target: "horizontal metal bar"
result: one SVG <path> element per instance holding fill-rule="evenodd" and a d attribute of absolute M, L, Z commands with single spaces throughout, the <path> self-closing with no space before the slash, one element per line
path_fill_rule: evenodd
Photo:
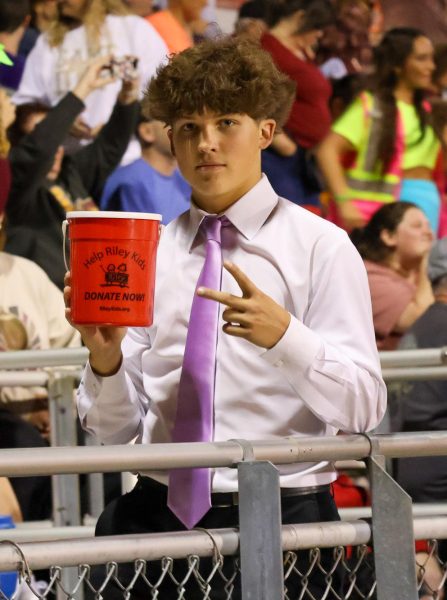
<path fill-rule="evenodd" d="M 173 533 L 102 537 L 91 539 L 75 539 L 39 542 L 23 542 L 20 547 L 31 569 L 42 569 L 54 565 L 65 566 L 102 564 L 110 561 L 129 562 L 139 558 L 149 560 L 159 560 L 164 556 L 169 556 L 174 559 L 183 558 L 189 555 L 212 556 L 216 547 L 222 555 L 234 555 L 239 549 L 239 535 L 237 529 L 221 529 L 204 532 L 197 530 Z M 366 521 L 359 521 L 314 523 L 282 526 L 282 546 L 285 551 L 304 549 L 367 544 L 371 537 L 371 527 Z M 436 517 L 415 517 L 414 522 L 415 539 L 447 539 L 447 519 L 443 516 Z M 7 543 L 9 530 L 3 530 L 0 547 L 0 571 L 16 570 L 20 568 L 21 556 L 15 547 Z"/>
<path fill-rule="evenodd" d="M 76 473 L 165 470 L 174 468 L 197 467 L 232 467 L 243 458 L 241 444 L 231 441 L 210 443 L 198 443 L 100 446 L 94 447 L 71 447 L 4 449 L 0 450 L 0 475 L 9 476 L 47 475 L 67 473 Z M 370 455 L 371 445 L 368 437 L 359 434 L 329 437 L 289 438 L 264 441 L 250 441 L 256 460 L 268 460 L 275 464 L 286 464 L 329 460 L 360 459 Z M 369 436 L 374 445 L 374 453 L 391 457 L 447 455 L 447 432 L 415 432 Z"/>
<path fill-rule="evenodd" d="M 13 529 L 6 530 L 2 530 L 1 535 L 2 538 L 6 538 L 17 543 L 37 541 L 48 541 L 68 539 L 79 538 L 88 538 L 90 539 L 94 537 L 95 527 L 91 526 L 74 526 L 70 527 L 48 527 L 44 529 L 42 528 L 21 528 L 17 527 Z"/>
<path fill-rule="evenodd" d="M 423 517 L 428 516 L 434 516 L 447 515 L 447 503 L 431 503 L 427 504 L 417 503 L 412 506 L 413 516 Z M 371 507 L 369 506 L 362 507 L 340 508 L 338 510 L 340 516 L 343 521 L 348 521 L 362 519 L 370 519 L 372 515 Z"/>
<path fill-rule="evenodd" d="M 447 364 L 447 347 L 440 348 L 405 350 L 383 351 L 379 353 L 380 360 L 382 368 L 413 367 L 421 367 L 443 365 Z"/>
<path fill-rule="evenodd" d="M 127 562 L 142 558 L 148 560 L 158 560 L 165 556 L 169 556 L 175 559 L 182 558 L 195 553 L 200 556 L 213 556 L 215 550 L 214 541 L 219 551 L 224 555 L 233 555 L 238 551 L 239 537 L 236 529 L 223 529 L 221 530 L 208 530 L 212 537 L 205 532 L 192 530 L 178 533 L 142 534 L 127 536 L 110 536 L 91 539 L 75 539 L 46 542 L 24 542 L 20 547 L 31 569 L 37 569 L 46 568 L 53 565 L 64 566 L 72 566 L 80 564 L 102 564 L 110 561 Z M 16 570 L 20 565 L 20 555 L 14 547 L 3 542 L 0 546 L 0 571 Z M 3 540 L 7 540 L 8 530 L 0 531 Z"/>
<path fill-rule="evenodd" d="M 27 350 L 11 352 L 2 352 L 0 355 L 0 369 L 9 369 L 30 368 L 83 365 L 87 362 L 88 356 L 88 351 L 86 347 L 77 348 L 50 350 Z"/>
<path fill-rule="evenodd" d="M 88 350 L 84 347 L 79 348 L 40 350 L 29 350 L 10 352 L 3 352 L 0 356 L 0 369 L 36 368 L 75 365 L 84 365 L 88 358 Z M 447 347 L 439 348 L 406 350 L 384 351 L 379 353 L 382 368 L 421 367 L 447 365 Z"/>
<path fill-rule="evenodd" d="M 384 380 L 388 382 L 393 381 L 413 381 L 436 380 L 447 380 L 447 366 L 429 366 L 427 367 L 416 367 L 386 368 L 382 369 L 382 375 Z"/>
<path fill-rule="evenodd" d="M 77 538 L 93 538 L 95 529 L 96 519 L 90 517 L 87 525 L 72 527 L 54 527 L 51 521 L 30 521 L 16 524 L 16 528 L 7 531 L 8 538 L 17 543 L 32 541 L 46 541 Z M 415 503 L 412 508 L 414 517 L 436 516 L 447 515 L 447 502 L 443 503 Z M 342 521 L 357 521 L 361 519 L 371 519 L 371 507 L 353 507 L 351 508 L 339 508 L 338 511 Z"/>
<path fill-rule="evenodd" d="M 447 366 L 436 366 L 438 367 L 402 368 L 387 368 L 382 370 L 382 375 L 385 381 L 398 381 L 443 380 L 447 379 Z M 48 371 L 34 371 L 32 372 L 20 370 L 0 371 L 0 386 L 22 386 L 26 387 L 35 386 L 46 386 L 50 377 Z M 72 377 L 76 380 L 80 379 L 83 371 L 75 370 L 64 372 L 56 371 L 59 377 L 67 376 Z"/>
<path fill-rule="evenodd" d="M 21 386 L 25 387 L 40 386 L 46 386 L 49 380 L 49 373 L 44 371 L 4 371 L 0 373 L 0 387 L 9 386 Z"/>

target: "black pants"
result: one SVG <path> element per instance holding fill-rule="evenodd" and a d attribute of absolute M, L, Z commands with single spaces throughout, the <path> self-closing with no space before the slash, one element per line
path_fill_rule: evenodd
<path fill-rule="evenodd" d="M 146 478 L 140 478 L 134 489 L 129 493 L 111 502 L 105 509 L 98 521 L 96 529 L 96 536 L 123 534 L 154 533 L 186 530 L 183 525 L 167 507 L 167 487 Z M 290 524 L 340 520 L 330 491 L 299 496 L 282 498 L 282 524 Z M 212 529 L 238 526 L 238 506 L 213 507 L 196 526 L 201 528 Z M 310 577 L 309 589 L 316 598 L 322 598 L 327 586 L 324 575 L 317 566 Z M 299 599 L 301 587 L 300 577 L 295 573 L 288 578 L 286 585 L 290 600 Z M 175 600 L 178 596 L 175 586 L 167 576 L 160 590 L 159 600 Z M 202 600 L 203 595 L 193 575 L 186 587 L 186 600 Z M 211 583 L 212 590 L 210 599 L 219 600 L 227 598 L 222 578 L 215 578 Z M 148 586 L 137 581 L 131 596 L 132 600 L 145 600 L 150 597 Z M 136 571 L 133 564 L 119 565 L 119 579 L 126 586 Z M 328 572 L 334 563 L 332 549 L 326 549 L 321 552 L 320 564 Z M 298 554 L 299 559 L 295 566 L 302 572 L 306 572 L 309 564 L 309 553 L 301 550 Z M 123 599 L 123 592 L 110 585 L 103 594 L 106 600 Z M 148 567 L 148 577 L 153 583 L 160 574 L 160 564 L 150 563 Z M 188 567 L 185 561 L 175 561 L 175 577 L 180 580 Z M 228 578 L 234 571 L 234 558 L 226 557 L 224 561 L 224 573 Z M 104 569 L 94 569 L 92 579 L 96 589 L 104 579 Z M 333 588 L 341 595 L 342 579 L 341 571 L 337 570 L 333 576 Z M 211 571 L 212 565 L 211 559 L 200 559 L 200 572 L 206 575 Z M 232 596 L 233 600 L 241 599 L 239 575 L 235 581 L 235 588 Z M 336 596 L 329 594 L 325 600 L 332 600 Z"/>

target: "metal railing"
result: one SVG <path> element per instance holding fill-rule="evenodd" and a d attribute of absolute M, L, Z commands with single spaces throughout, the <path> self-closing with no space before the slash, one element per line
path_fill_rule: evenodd
<path fill-rule="evenodd" d="M 61 577 L 61 568 L 66 565 L 81 565 L 77 578 L 75 597 L 87 580 L 101 598 L 100 586 L 111 580 L 123 587 L 123 599 L 133 584 L 120 579 L 117 563 L 135 561 L 135 579 L 150 570 L 150 563 L 161 560 L 166 567 L 164 577 L 172 578 L 172 562 L 186 557 L 190 564 L 190 581 L 204 580 L 203 599 L 212 587 L 212 580 L 222 566 L 224 557 L 240 553 L 243 599 L 271 600 L 289 597 L 282 584 L 292 573 L 306 584 L 308 577 L 295 563 L 305 549 L 308 564 L 320 572 L 322 568 L 321 549 L 335 547 L 332 564 L 335 570 L 339 565 L 350 575 L 353 588 L 352 561 L 348 561 L 343 546 L 358 546 L 360 564 L 369 559 L 369 570 L 376 573 L 371 586 L 362 597 L 416 599 L 418 586 L 414 561 L 414 538 L 447 538 L 447 520 L 446 516 L 413 517 L 409 498 L 380 466 L 380 457 L 428 456 L 444 454 L 447 447 L 447 433 L 419 432 L 376 436 L 356 435 L 331 438 L 311 438 L 262 441 L 183 444 L 155 444 L 148 446 L 115 446 L 92 448 L 57 448 L 0 450 L 0 474 L 9 476 L 122 470 L 153 470 L 189 466 L 238 467 L 241 512 L 239 533 L 234 530 L 195 531 L 171 534 L 154 534 L 120 537 L 23 543 L 19 548 L 11 544 L 0 544 L 0 570 L 18 569 L 26 579 L 29 570 L 53 566 L 54 585 L 65 599 L 71 597 Z M 308 463 L 310 456 L 316 461 L 332 458 L 364 458 L 369 463 L 372 495 L 372 524 L 362 521 L 282 526 L 272 518 L 278 497 L 279 476 L 272 464 Z M 214 576 L 206 582 L 200 569 L 200 558 L 212 556 L 215 562 Z M 98 564 L 108 564 L 101 585 L 95 588 L 89 569 Z M 329 569 L 326 574 L 328 597 L 336 597 Z M 276 547 L 267 523 L 277 528 L 279 546 Z M 374 539 L 374 568 L 368 550 L 372 535 Z M 148 592 L 159 594 L 156 582 L 149 579 Z M 245 461 L 244 448 L 252 447 L 252 459 Z M 254 546 L 263 548 L 263 555 L 251 552 Z M 187 580 L 178 588 L 186 590 Z M 239 564 L 232 574 L 238 577 Z M 251 510 L 243 510 L 244 501 Z M 280 589 L 271 584 L 280 581 Z M 220 575 L 228 578 L 228 571 Z M 396 506 L 400 516 L 396 519 Z"/>
<path fill-rule="evenodd" d="M 223 536 L 236 553 L 240 544 L 243 599 L 269 600 L 289 597 L 283 587 L 283 580 L 296 573 L 304 580 L 303 598 L 306 598 L 306 573 L 298 572 L 296 555 L 287 554 L 284 565 L 281 553 L 310 549 L 310 564 L 321 571 L 323 567 L 314 552 L 325 546 L 357 545 L 362 556 L 359 565 L 367 558 L 366 547 L 373 534 L 376 579 L 369 591 L 358 593 L 358 598 L 397 598 L 396 589 L 404 600 L 417 598 L 417 584 L 414 563 L 414 546 L 412 506 L 408 497 L 382 468 L 382 457 L 429 456 L 447 454 L 447 432 L 425 432 L 376 436 L 356 435 L 339 438 L 317 438 L 259 441 L 244 443 L 233 441 L 210 444 L 163 444 L 144 446 L 75 447 L 74 426 L 71 412 L 73 388 L 80 371 L 62 369 L 66 365 L 83 365 L 87 357 L 86 349 L 49 351 L 0 353 L 0 370 L 0 385 L 48 385 L 54 444 L 70 446 L 34 450 L 17 449 L 0 451 L 0 475 L 15 476 L 52 474 L 54 478 L 55 525 L 79 525 L 79 497 L 75 482 L 77 474 L 130 470 L 138 471 L 187 467 L 238 467 L 241 505 L 245 494 L 248 510 L 240 512 L 240 531 L 205 533 L 202 541 L 214 557 L 225 556 L 228 548 L 217 544 L 215 536 Z M 276 514 L 274 504 L 278 486 L 276 470 L 270 465 L 325 460 L 357 460 L 367 458 L 372 490 L 372 525 L 362 521 L 280 528 L 273 518 L 274 526 L 266 536 L 265 527 Z M 117 545 L 111 540 L 46 541 L 39 549 L 47 548 L 45 566 L 50 566 L 49 553 L 58 558 L 53 584 L 59 598 L 71 598 L 67 583 L 77 598 L 82 598 L 85 585 L 92 592 L 86 572 L 64 579 L 59 570 L 60 563 L 79 564 L 74 553 L 76 549 L 85 557 L 90 555 L 85 543 L 103 563 L 109 560 L 98 549 L 97 544 L 111 544 L 114 553 L 105 578 L 116 579 L 115 562 L 129 559 L 129 555 L 123 555 L 124 548 L 133 547 L 137 578 L 144 575 L 148 560 L 166 559 L 165 577 L 173 579 L 172 562 L 178 554 L 162 545 L 166 541 L 183 550 L 183 556 L 202 556 L 190 542 L 199 532 L 182 534 L 172 534 L 163 542 L 156 536 L 144 536 L 141 540 L 122 538 Z M 388 382 L 400 379 L 447 379 L 447 348 L 380 353 L 383 375 Z M 33 552 L 38 546 L 23 543 L 24 556 L 11 546 L 0 547 L 0 569 L 14 564 L 24 574 L 28 568 L 37 568 Z M 445 516 L 415 517 L 414 530 L 417 537 L 444 538 Z M 349 568 L 343 550 L 334 551 L 334 565 L 344 565 L 351 587 L 347 598 L 354 597 L 356 569 Z M 189 573 L 200 583 L 204 598 L 209 598 L 210 584 L 203 577 L 194 561 Z M 261 501 L 264 520 L 253 523 L 251 505 Z M 213 573 L 228 579 L 230 590 L 239 566 L 231 576 L 223 573 L 221 564 L 217 561 Z M 248 548 L 254 544 L 265 548 L 264 557 L 251 557 Z M 332 598 L 331 568 L 324 576 L 328 579 L 327 598 Z M 147 588 L 155 599 L 159 589 L 153 581 Z M 16 371 L 11 370 L 33 368 L 52 367 L 38 372 Z M 181 582 L 176 582 L 180 599 L 185 597 Z M 243 449 L 251 446 L 253 454 L 249 461 Z M 265 479 L 263 493 L 259 494 L 259 480 Z M 395 518 L 395 506 L 400 506 L 399 520 Z M 95 598 L 101 598 L 101 586 L 95 592 Z M 123 599 L 131 593 L 123 587 Z M 102 507 L 100 501 L 96 506 L 99 512 Z M 294 540 L 291 547 L 287 542 L 289 538 Z"/>

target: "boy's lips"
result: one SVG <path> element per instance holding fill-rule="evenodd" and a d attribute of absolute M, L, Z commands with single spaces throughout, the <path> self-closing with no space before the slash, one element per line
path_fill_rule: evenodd
<path fill-rule="evenodd" d="M 211 162 L 202 162 L 196 166 L 196 170 L 211 170 L 225 167 L 225 163 Z"/>

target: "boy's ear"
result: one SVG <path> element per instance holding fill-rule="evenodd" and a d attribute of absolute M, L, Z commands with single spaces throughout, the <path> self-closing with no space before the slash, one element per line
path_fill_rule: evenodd
<path fill-rule="evenodd" d="M 276 128 L 276 121 L 273 119 L 263 119 L 260 123 L 259 131 L 260 135 L 260 140 L 259 138 L 260 146 L 261 150 L 265 149 L 271 144 Z"/>
<path fill-rule="evenodd" d="M 167 135 L 169 139 L 170 142 L 171 152 L 174 157 L 176 156 L 175 151 L 175 149 L 173 139 L 173 135 L 172 128 L 169 128 L 167 131 Z"/>

